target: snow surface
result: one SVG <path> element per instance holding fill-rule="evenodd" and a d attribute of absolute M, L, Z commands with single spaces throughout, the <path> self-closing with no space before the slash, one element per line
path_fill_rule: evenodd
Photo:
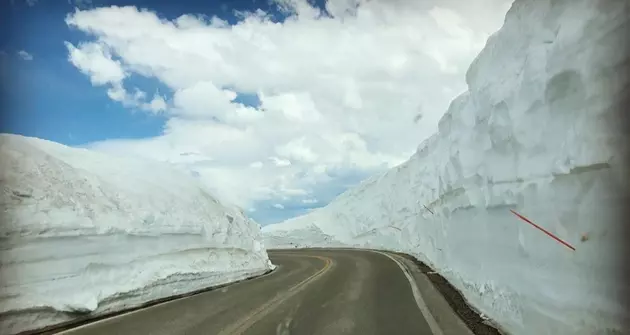
<path fill-rule="evenodd" d="M 284 247 L 294 239 L 301 246 L 326 246 L 330 239 L 349 246 L 392 249 L 410 253 L 434 267 L 462 292 L 471 304 L 512 334 L 621 334 L 625 315 L 620 297 L 628 296 L 629 285 L 616 280 L 623 248 L 619 239 L 622 219 L 616 216 L 626 204 L 622 200 L 623 191 L 629 187 L 628 171 L 618 154 L 627 140 L 615 126 L 618 116 L 614 112 L 624 105 L 622 91 L 628 94 L 629 48 L 630 2 L 625 0 L 535 0 L 516 0 L 507 14 L 503 27 L 490 38 L 467 72 L 468 91 L 455 99 L 439 123 L 439 131 L 420 145 L 417 151 L 407 162 L 344 193 L 327 206 L 300 217 L 262 228 L 268 247 Z M 513 215 L 509 209 L 515 210 L 574 246 L 576 250 L 572 251 Z"/>
<path fill-rule="evenodd" d="M 115 157 L 83 149 L 72 148 L 44 140 L 0 133 L 0 166 L 2 221 L 0 228 L 0 275 L 2 279 L 0 294 L 0 333 L 7 334 L 67 321 L 85 312 L 99 314 L 137 305 L 147 301 L 221 284 L 264 273 L 272 267 L 263 245 L 259 226 L 245 216 L 241 210 L 223 205 L 202 188 L 194 177 L 161 163 Z"/>

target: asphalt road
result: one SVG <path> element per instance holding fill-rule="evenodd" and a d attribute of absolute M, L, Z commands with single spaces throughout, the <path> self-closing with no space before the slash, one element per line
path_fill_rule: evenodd
<path fill-rule="evenodd" d="M 270 251 L 270 258 L 279 268 L 265 276 L 227 286 L 223 288 L 168 302 L 93 323 L 63 332 L 69 334 L 109 335 L 114 334 L 269 334 L 283 335 L 296 334 L 397 334 L 418 334 L 435 335 L 421 311 L 412 291 L 412 285 L 397 263 L 385 255 L 369 251 L 347 250 L 290 250 L 284 251 Z"/>

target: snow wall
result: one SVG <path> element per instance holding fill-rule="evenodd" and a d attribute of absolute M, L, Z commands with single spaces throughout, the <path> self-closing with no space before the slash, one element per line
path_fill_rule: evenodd
<path fill-rule="evenodd" d="M 14 135 L 0 134 L 0 168 L 2 220 L 0 227 L 0 333 L 9 334 L 67 321 L 88 312 L 96 315 L 138 305 L 147 301 L 184 293 L 264 273 L 272 267 L 262 243 L 260 227 L 237 209 L 224 206 L 201 187 L 193 177 L 162 163 L 119 158 L 84 149 L 70 148 L 54 142 Z"/>
<path fill-rule="evenodd" d="M 412 254 L 435 268 L 463 293 L 469 302 L 511 334 L 621 334 L 625 315 L 620 297 L 628 296 L 629 284 L 616 280 L 624 247 L 617 238 L 621 231 L 622 191 L 629 188 L 628 171 L 619 154 L 627 138 L 615 126 L 621 104 L 627 104 L 629 60 L 630 0 L 516 0 L 507 14 L 503 27 L 490 38 L 467 72 L 468 91 L 455 99 L 439 123 L 439 131 L 420 145 L 417 151 L 407 162 L 344 193 L 327 206 L 303 216 L 263 228 L 268 247 L 286 247 L 291 240 L 301 246 L 324 246 L 331 238 L 349 246 L 392 249 Z M 512 214 L 514 210 L 571 244 L 575 251 L 559 243 Z"/>

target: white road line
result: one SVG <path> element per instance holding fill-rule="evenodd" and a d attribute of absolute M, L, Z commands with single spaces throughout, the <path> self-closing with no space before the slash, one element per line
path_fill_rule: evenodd
<path fill-rule="evenodd" d="M 387 253 L 374 250 L 371 251 L 381 254 L 386 256 L 396 263 L 404 273 L 410 284 L 417 305 L 428 324 L 433 335 L 444 335 L 433 316 L 430 312 L 420 293 L 415 281 L 405 266 L 402 264 L 395 258 Z"/>

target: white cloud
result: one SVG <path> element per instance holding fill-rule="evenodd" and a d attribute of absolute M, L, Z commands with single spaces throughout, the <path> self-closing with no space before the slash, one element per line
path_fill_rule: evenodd
<path fill-rule="evenodd" d="M 128 92 L 125 88 L 123 84 L 124 79 L 128 77 L 129 73 L 125 71 L 120 60 L 114 60 L 111 52 L 106 44 L 90 42 L 81 44 L 77 47 L 68 42 L 64 42 L 69 52 L 69 61 L 83 73 L 87 75 L 90 79 L 92 84 L 96 86 L 109 86 L 107 93 L 112 100 L 122 103 L 124 107 L 137 108 L 146 111 L 157 113 L 167 110 L 167 103 L 163 97 L 156 94 L 151 101 L 146 102 L 147 97 L 146 93 L 136 88 L 133 93 Z"/>
<path fill-rule="evenodd" d="M 163 97 L 156 94 L 150 102 L 146 102 L 147 98 L 147 93 L 139 89 L 135 88 L 133 94 L 129 92 L 123 87 L 122 83 L 115 83 L 107 91 L 108 96 L 113 100 L 119 102 L 125 107 L 134 108 L 149 112 L 158 113 L 167 110 L 167 103 Z"/>
<path fill-rule="evenodd" d="M 344 0 L 327 2 L 326 9 L 333 17 L 324 16 L 304 0 L 276 0 L 293 16 L 281 23 L 270 22 L 265 12 L 241 13 L 243 19 L 233 27 L 219 18 L 203 19 L 187 14 L 171 22 L 158 18 L 154 13 L 132 7 L 111 7 L 75 12 L 65 20 L 69 25 L 92 35 L 95 40 L 74 46 L 67 43 L 71 62 L 97 85 L 104 85 L 112 99 L 132 108 L 164 112 L 169 118 L 162 135 L 151 139 L 110 141 L 93 144 L 96 149 L 141 155 L 172 162 L 195 171 L 224 198 L 248 209 L 258 201 L 310 196 L 325 200 L 312 192 L 337 178 L 330 171 L 343 175 L 380 171 L 406 160 L 420 142 L 437 130 L 437 122 L 453 97 L 465 89 L 464 72 L 489 35 L 499 28 L 510 2 L 505 0 L 385 1 Z M 171 100 L 158 95 L 148 102 L 144 92 L 124 89 L 130 74 L 154 78 L 173 91 Z M 257 94 L 261 105 L 255 108 L 236 103 L 238 93 Z M 184 157 L 183 152 L 196 152 Z"/>
<path fill-rule="evenodd" d="M 176 91 L 174 95 L 174 104 L 177 109 L 177 114 L 188 116 L 196 116 L 214 117 L 225 120 L 228 115 L 234 111 L 234 107 L 231 101 L 237 96 L 233 91 L 219 89 L 211 81 L 198 82 L 188 87 L 182 88 Z"/>
<path fill-rule="evenodd" d="M 291 161 L 286 159 L 282 159 L 277 157 L 270 157 L 270 160 L 274 162 L 275 166 L 282 167 L 289 166 L 291 165 Z"/>
<path fill-rule="evenodd" d="M 164 98 L 163 97 L 156 94 L 150 102 L 142 104 L 142 109 L 151 111 L 155 113 L 161 112 L 166 110 L 167 108 L 167 104 Z"/>
<path fill-rule="evenodd" d="M 83 73 L 89 76 L 93 85 L 100 85 L 111 84 L 116 85 L 121 83 L 124 78 L 128 75 L 123 69 L 120 61 L 113 60 L 111 53 L 106 45 L 102 43 L 82 43 L 78 48 L 68 42 L 64 42 L 69 52 L 69 61 Z"/>
<path fill-rule="evenodd" d="M 302 203 L 307 204 L 313 204 L 318 203 L 318 200 L 316 199 L 304 199 L 303 198 Z"/>
<path fill-rule="evenodd" d="M 273 205 L 274 208 L 279 209 L 284 209 L 284 206 L 281 204 L 277 203 Z"/>
<path fill-rule="evenodd" d="M 23 50 L 21 50 L 18 52 L 18 56 L 19 56 L 23 59 L 27 61 L 29 61 L 33 60 L 33 55 Z"/>

